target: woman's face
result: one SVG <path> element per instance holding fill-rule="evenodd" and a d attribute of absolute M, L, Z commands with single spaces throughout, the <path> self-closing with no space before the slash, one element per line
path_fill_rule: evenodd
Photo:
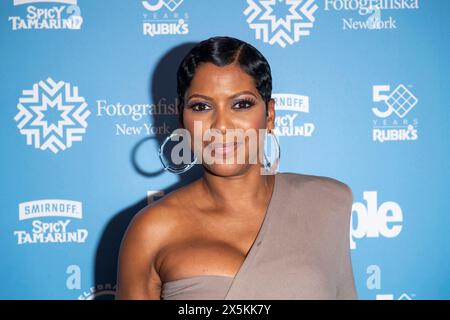
<path fill-rule="evenodd" d="M 223 158 L 222 163 L 214 162 L 208 165 L 203 159 L 202 163 L 205 168 L 217 175 L 234 175 L 245 171 L 252 165 L 260 166 L 261 160 L 257 155 L 263 146 L 263 137 L 259 135 L 260 129 L 267 129 L 272 130 L 274 126 L 274 102 L 272 98 L 268 105 L 268 113 L 266 117 L 266 109 L 264 101 L 256 88 L 253 78 L 243 71 L 237 65 L 231 64 L 224 67 L 218 67 L 211 63 L 202 63 L 198 67 L 184 98 L 183 121 L 184 128 L 188 130 L 193 139 L 192 144 L 194 153 L 198 154 L 208 152 L 214 159 Z M 227 129 L 239 129 L 245 133 L 253 130 L 256 134 L 256 153 L 254 148 L 249 148 L 249 136 L 245 135 L 244 144 L 234 144 L 224 149 L 223 143 L 237 143 L 239 139 L 226 135 Z M 222 142 L 205 134 L 208 130 L 222 137 Z M 239 151 L 244 154 L 245 162 L 237 160 Z M 193 130 L 196 122 L 197 129 Z M 197 147 L 202 146 L 202 151 Z M 200 124 L 202 130 L 198 130 Z M 209 139 L 204 139 L 206 135 Z M 229 151 L 234 148 L 234 152 Z"/>

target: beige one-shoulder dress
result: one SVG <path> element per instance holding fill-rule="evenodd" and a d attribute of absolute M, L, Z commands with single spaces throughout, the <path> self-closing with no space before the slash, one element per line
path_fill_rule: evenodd
<path fill-rule="evenodd" d="M 271 198 L 262 224 L 257 235 L 240 268 L 235 276 L 201 275 L 166 282 L 162 284 L 161 299 L 184 299 L 188 300 L 201 299 L 209 300 L 228 299 L 357 299 L 351 260 L 349 235 L 351 211 L 353 196 L 351 189 L 344 183 L 328 177 L 286 172 L 275 175 L 275 182 Z"/>

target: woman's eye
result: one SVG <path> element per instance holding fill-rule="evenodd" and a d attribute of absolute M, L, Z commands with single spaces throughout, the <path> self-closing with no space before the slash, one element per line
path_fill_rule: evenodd
<path fill-rule="evenodd" d="M 242 101 L 238 101 L 235 105 L 237 106 L 236 109 L 246 109 L 252 107 L 255 103 L 253 101 L 249 100 L 240 100 Z"/>
<path fill-rule="evenodd" d="M 207 110 L 207 105 L 203 103 L 197 103 L 190 106 L 190 108 L 194 111 L 199 112 Z"/>
<path fill-rule="evenodd" d="M 256 103 L 253 101 L 248 99 L 244 99 L 239 101 L 234 104 L 233 109 L 247 109 L 253 106 Z M 210 108 L 211 107 L 204 103 L 199 102 L 191 105 L 188 107 L 191 109 L 195 112 L 199 112 L 206 111 L 210 109 Z"/>

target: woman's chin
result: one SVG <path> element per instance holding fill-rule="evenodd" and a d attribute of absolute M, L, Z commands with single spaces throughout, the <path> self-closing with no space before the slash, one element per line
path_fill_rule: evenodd
<path fill-rule="evenodd" d="M 234 163 L 230 164 L 223 163 L 213 163 L 215 164 L 208 165 L 204 165 L 205 169 L 207 170 L 215 175 L 222 176 L 231 176 L 244 172 L 248 169 L 250 165 L 248 164 L 238 164 Z"/>

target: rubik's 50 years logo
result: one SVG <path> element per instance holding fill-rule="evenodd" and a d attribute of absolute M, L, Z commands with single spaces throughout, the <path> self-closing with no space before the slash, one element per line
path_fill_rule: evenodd
<path fill-rule="evenodd" d="M 419 100 L 405 85 L 399 84 L 393 89 L 388 85 L 377 85 L 373 86 L 372 98 L 376 106 L 372 108 L 372 112 L 377 117 L 373 121 L 372 139 L 376 142 L 397 141 L 412 141 L 418 139 L 418 122 L 417 118 L 408 118 L 406 117 L 417 104 Z"/>
<path fill-rule="evenodd" d="M 146 11 L 143 15 L 144 19 L 143 24 L 143 35 L 152 37 L 159 36 L 182 35 L 187 35 L 189 32 L 189 16 L 187 12 L 180 13 L 178 9 L 182 4 L 184 0 L 163 0 L 153 1 L 147 0 L 141 2 Z"/>

